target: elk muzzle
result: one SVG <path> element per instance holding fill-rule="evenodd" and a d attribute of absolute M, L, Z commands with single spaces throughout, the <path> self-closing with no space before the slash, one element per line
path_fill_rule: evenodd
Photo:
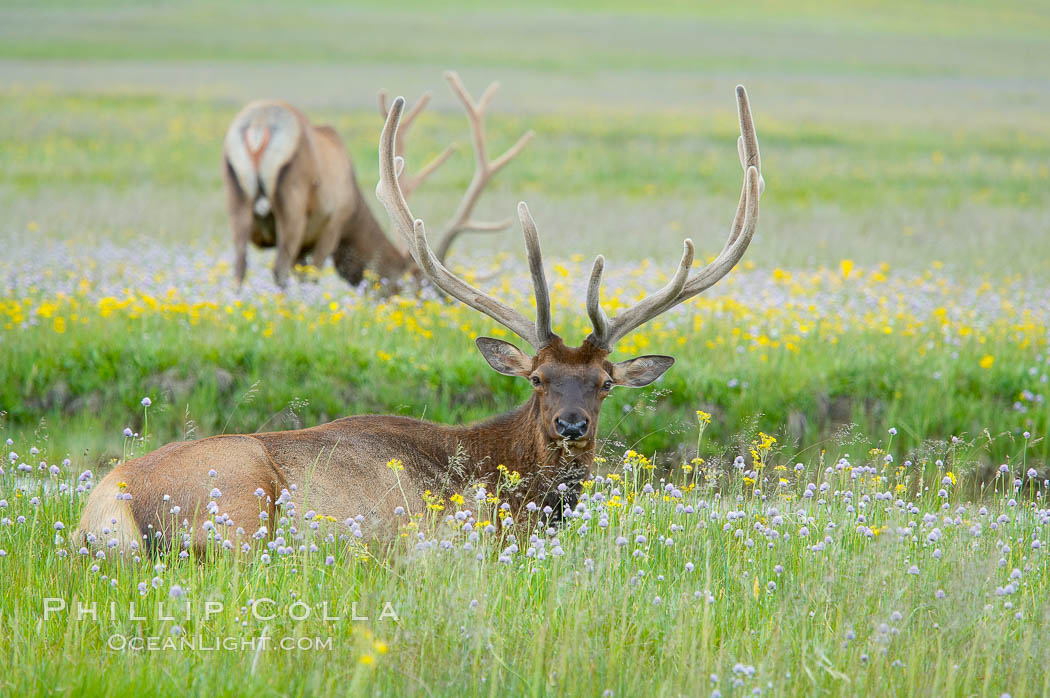
<path fill-rule="evenodd" d="M 589 420 L 587 416 L 575 411 L 569 411 L 556 416 L 554 420 L 554 431 L 561 438 L 572 441 L 585 438 L 588 433 L 590 424 Z"/>

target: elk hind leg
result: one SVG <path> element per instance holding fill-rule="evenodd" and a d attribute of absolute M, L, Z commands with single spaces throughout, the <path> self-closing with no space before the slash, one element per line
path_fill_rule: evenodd
<path fill-rule="evenodd" d="M 251 206 L 232 173 L 227 162 L 224 172 L 224 176 L 227 192 L 227 207 L 234 248 L 234 276 L 238 287 L 242 286 L 245 277 L 247 265 L 247 252 L 248 242 L 252 237 L 256 224 L 255 218 Z"/>

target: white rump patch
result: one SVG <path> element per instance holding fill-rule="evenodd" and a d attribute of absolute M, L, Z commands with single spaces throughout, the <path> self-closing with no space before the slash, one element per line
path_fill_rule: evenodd
<path fill-rule="evenodd" d="M 225 137 L 224 152 L 242 190 L 249 200 L 253 200 L 256 213 L 261 216 L 269 213 L 276 180 L 283 166 L 292 158 L 300 141 L 301 131 L 300 124 L 294 113 L 282 104 L 273 102 L 261 102 L 249 105 L 235 118 Z M 260 206 L 265 207 L 265 214 L 259 211 Z M 257 157 L 258 168 L 254 165 Z"/>

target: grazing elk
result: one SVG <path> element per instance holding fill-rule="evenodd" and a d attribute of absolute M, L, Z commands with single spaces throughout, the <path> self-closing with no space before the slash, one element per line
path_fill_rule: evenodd
<path fill-rule="evenodd" d="M 302 263 L 309 254 L 314 265 L 322 268 L 330 256 L 338 273 L 351 284 L 359 284 L 366 268 L 389 280 L 420 273 L 410 253 L 390 241 L 366 204 L 344 145 L 332 127 L 312 125 L 304 114 L 284 101 L 259 101 L 248 104 L 234 119 L 225 137 L 223 175 L 235 252 L 235 279 L 242 285 L 246 271 L 248 241 L 260 247 L 278 247 L 273 271 L 276 284 L 285 286 L 294 262 Z M 484 113 L 498 85 L 493 82 L 476 103 L 455 73 L 449 72 L 445 77 L 468 114 L 477 167 L 467 191 L 445 229 L 437 252 L 442 261 L 456 238 L 464 231 L 497 231 L 508 227 L 512 221 L 487 222 L 470 219 L 476 202 L 492 177 L 520 152 L 534 134 L 528 131 L 505 154 L 491 161 L 487 159 L 484 132 Z M 402 190 L 407 197 L 454 152 L 451 145 L 414 175 L 400 174 Z M 431 98 L 426 93 L 405 117 L 397 151 L 402 153 L 404 132 Z M 385 94 L 380 92 L 380 110 L 386 117 Z"/>
<path fill-rule="evenodd" d="M 379 197 L 426 277 L 442 291 L 507 327 L 536 350 L 532 356 L 503 340 L 481 337 L 475 344 L 495 371 L 528 379 L 534 391 L 523 407 L 471 426 L 445 426 L 397 416 L 357 416 L 302 430 L 246 435 L 227 435 L 168 445 L 113 469 L 91 493 L 79 527 L 110 546 L 138 547 L 144 539 L 169 544 L 175 534 L 190 536 L 197 547 L 205 545 L 209 536 L 232 537 L 233 527 L 211 533 L 203 518 L 218 513 L 220 522 L 255 529 L 259 518 L 273 520 L 278 503 L 291 502 L 300 514 L 310 510 L 342 520 L 359 515 L 369 537 L 388 534 L 395 528 L 393 512 L 399 506 L 414 514 L 424 508 L 426 490 L 441 494 L 458 491 L 475 481 L 494 486 L 501 465 L 524 476 L 520 490 L 511 496 L 512 512 L 530 500 L 559 512 L 573 505 L 593 459 L 600 406 L 614 386 L 643 387 L 660 377 L 675 361 L 668 356 L 643 356 L 614 363 L 607 359 L 617 341 L 651 319 L 711 287 L 738 263 L 755 233 L 762 187 L 758 146 L 745 90 L 736 88 L 741 132 L 738 152 L 745 172 L 743 189 L 726 245 L 714 261 L 692 274 L 693 244 L 686 238 L 680 264 L 667 286 L 609 319 L 599 303 L 604 257 L 595 259 L 585 304 L 594 329 L 579 347 L 569 347 L 552 331 L 549 295 L 535 223 L 523 202 L 518 207 L 535 294 L 535 322 L 452 274 L 429 246 L 422 221 L 413 217 L 397 179 L 402 163 L 395 155 L 396 136 L 404 99 L 395 99 L 381 135 Z M 399 459 L 402 469 L 388 467 L 391 459 Z"/>

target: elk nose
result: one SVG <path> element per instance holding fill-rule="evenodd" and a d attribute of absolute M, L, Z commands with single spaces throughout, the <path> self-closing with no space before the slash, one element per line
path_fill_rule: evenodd
<path fill-rule="evenodd" d="M 571 439 L 577 439 L 581 438 L 587 433 L 588 427 L 588 420 L 585 416 L 569 415 L 568 420 L 561 417 L 555 418 L 554 423 L 556 433 L 562 438 Z"/>

